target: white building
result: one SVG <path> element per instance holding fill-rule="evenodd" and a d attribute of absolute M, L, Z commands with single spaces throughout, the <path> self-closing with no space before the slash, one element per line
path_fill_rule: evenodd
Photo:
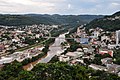
<path fill-rule="evenodd" d="M 69 57 L 65 55 L 61 55 L 59 58 L 59 62 L 60 61 L 66 62 L 70 60 L 70 58 Z"/>
<path fill-rule="evenodd" d="M 100 33 L 99 31 L 95 31 L 92 33 L 94 38 L 98 38 L 98 37 Z"/>
<path fill-rule="evenodd" d="M 90 64 L 92 65 L 89 65 L 89 67 L 94 69 L 94 70 L 107 71 L 106 67 L 94 64 Z"/>
<path fill-rule="evenodd" d="M 1 59 L 0 60 L 0 64 L 10 63 L 15 60 L 11 57 L 6 57 Z"/>
<path fill-rule="evenodd" d="M 104 35 L 102 36 L 101 37 L 101 41 L 105 40 L 109 40 L 108 36 Z"/>
<path fill-rule="evenodd" d="M 116 32 L 116 46 L 120 46 L 120 30 L 119 30 L 117 31 Z"/>

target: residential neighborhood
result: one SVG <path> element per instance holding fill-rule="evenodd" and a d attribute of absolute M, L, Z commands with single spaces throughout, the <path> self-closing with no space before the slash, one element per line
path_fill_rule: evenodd
<path fill-rule="evenodd" d="M 38 55 L 39 54 L 41 54 L 42 50 L 44 47 L 44 45 L 40 44 L 42 45 L 35 45 L 34 47 L 34 43 L 35 44 L 41 43 L 46 41 L 48 39 L 44 40 L 43 37 L 43 36 L 46 37 L 50 37 L 51 35 L 50 31 L 51 32 L 54 29 L 58 28 L 58 25 L 51 25 L 53 26 L 47 25 L 34 25 L 30 26 L 26 26 L 20 27 L 12 26 L 14 27 L 4 26 L 0 26 L 0 64 L 4 64 L 14 62 L 12 61 L 16 60 L 20 62 L 28 58 L 31 58 Z"/>
<path fill-rule="evenodd" d="M 104 31 L 103 29 L 99 28 L 93 29 L 89 29 L 89 32 L 86 32 L 85 28 L 83 26 L 79 26 L 81 27 L 78 27 L 74 33 L 70 34 L 71 38 L 72 38 L 78 43 L 82 46 L 82 48 L 78 48 L 73 52 L 69 52 L 62 54 L 57 57 L 59 57 L 59 61 L 66 62 L 67 62 L 72 65 L 80 64 L 84 65 L 88 65 L 89 67 L 94 69 L 97 70 L 106 71 L 110 73 L 114 73 L 119 75 L 120 69 L 120 65 L 114 63 L 115 58 L 114 53 L 115 49 L 119 49 L 120 45 L 119 40 L 120 42 L 120 38 L 119 34 L 120 36 L 119 30 L 115 32 Z M 100 65 L 94 63 L 94 61 L 96 62 L 95 60 L 99 60 L 94 58 L 96 58 L 96 55 L 100 55 L 103 56 L 107 55 L 106 58 L 101 58 L 101 60 L 97 62 L 99 63 L 99 62 L 102 64 L 98 64 Z M 88 62 L 86 63 L 85 61 L 87 58 Z M 89 65 L 88 63 L 89 61 Z"/>

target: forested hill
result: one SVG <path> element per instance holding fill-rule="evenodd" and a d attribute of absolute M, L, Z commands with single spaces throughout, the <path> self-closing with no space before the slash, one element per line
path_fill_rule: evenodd
<path fill-rule="evenodd" d="M 60 15 L 56 14 L 52 15 L 44 14 L 45 15 L 39 14 L 32 14 L 18 15 L 1 14 L 0 17 L 0 25 L 9 26 L 15 26 L 26 25 L 41 24 L 51 24 L 49 25 L 56 24 L 60 24 L 74 26 L 81 24 L 87 23 L 93 20 L 94 19 L 104 17 L 101 15 Z"/>
<path fill-rule="evenodd" d="M 96 19 L 92 21 L 88 24 L 85 26 L 88 28 L 93 28 L 100 27 L 106 30 L 115 31 L 116 30 L 120 30 L 120 11 L 118 12 L 115 13 L 115 14 L 108 16 L 103 17 L 105 18 Z"/>

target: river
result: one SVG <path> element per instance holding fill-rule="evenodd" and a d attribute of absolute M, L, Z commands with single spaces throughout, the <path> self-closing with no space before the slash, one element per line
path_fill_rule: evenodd
<path fill-rule="evenodd" d="M 39 59 L 33 62 L 28 64 L 28 65 L 23 66 L 24 69 L 27 70 L 31 70 L 36 64 L 41 63 L 47 63 L 56 55 L 58 55 L 62 53 L 63 51 L 64 53 L 64 49 L 61 48 L 61 43 L 67 41 L 65 39 L 65 35 L 69 33 L 68 32 L 60 35 L 58 35 L 60 36 L 56 38 L 54 43 L 49 47 L 49 51 L 48 51 L 47 55 L 46 55 Z"/>
<path fill-rule="evenodd" d="M 56 38 L 54 44 L 52 44 L 49 48 L 49 52 L 48 52 L 46 57 L 40 60 L 38 63 L 47 63 L 56 55 L 58 55 L 62 53 L 63 51 L 64 53 L 64 49 L 61 48 L 61 43 L 67 41 L 65 39 L 65 35 L 69 33 L 65 33 L 63 34 L 62 34 L 58 37 Z"/>

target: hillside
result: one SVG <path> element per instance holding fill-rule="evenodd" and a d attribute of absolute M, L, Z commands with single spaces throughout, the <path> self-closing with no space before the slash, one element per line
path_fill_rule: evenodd
<path fill-rule="evenodd" d="M 41 24 L 51 24 L 49 25 L 56 24 L 61 24 L 65 25 L 64 24 L 72 26 L 76 26 L 82 24 L 87 23 L 93 20 L 94 19 L 104 17 L 100 15 L 60 15 L 56 14 L 52 15 L 44 14 L 45 15 L 37 14 L 32 14 L 18 15 L 13 15 L 1 14 L 0 17 L 0 25 L 9 26 L 15 26 L 26 25 Z"/>
<path fill-rule="evenodd" d="M 85 26 L 88 28 L 94 28 L 98 27 L 103 28 L 103 29 L 112 31 L 119 30 L 120 28 L 120 11 L 118 12 L 115 13 L 115 14 L 108 16 L 103 17 L 105 18 L 96 19 L 92 21 L 88 24 Z"/>

